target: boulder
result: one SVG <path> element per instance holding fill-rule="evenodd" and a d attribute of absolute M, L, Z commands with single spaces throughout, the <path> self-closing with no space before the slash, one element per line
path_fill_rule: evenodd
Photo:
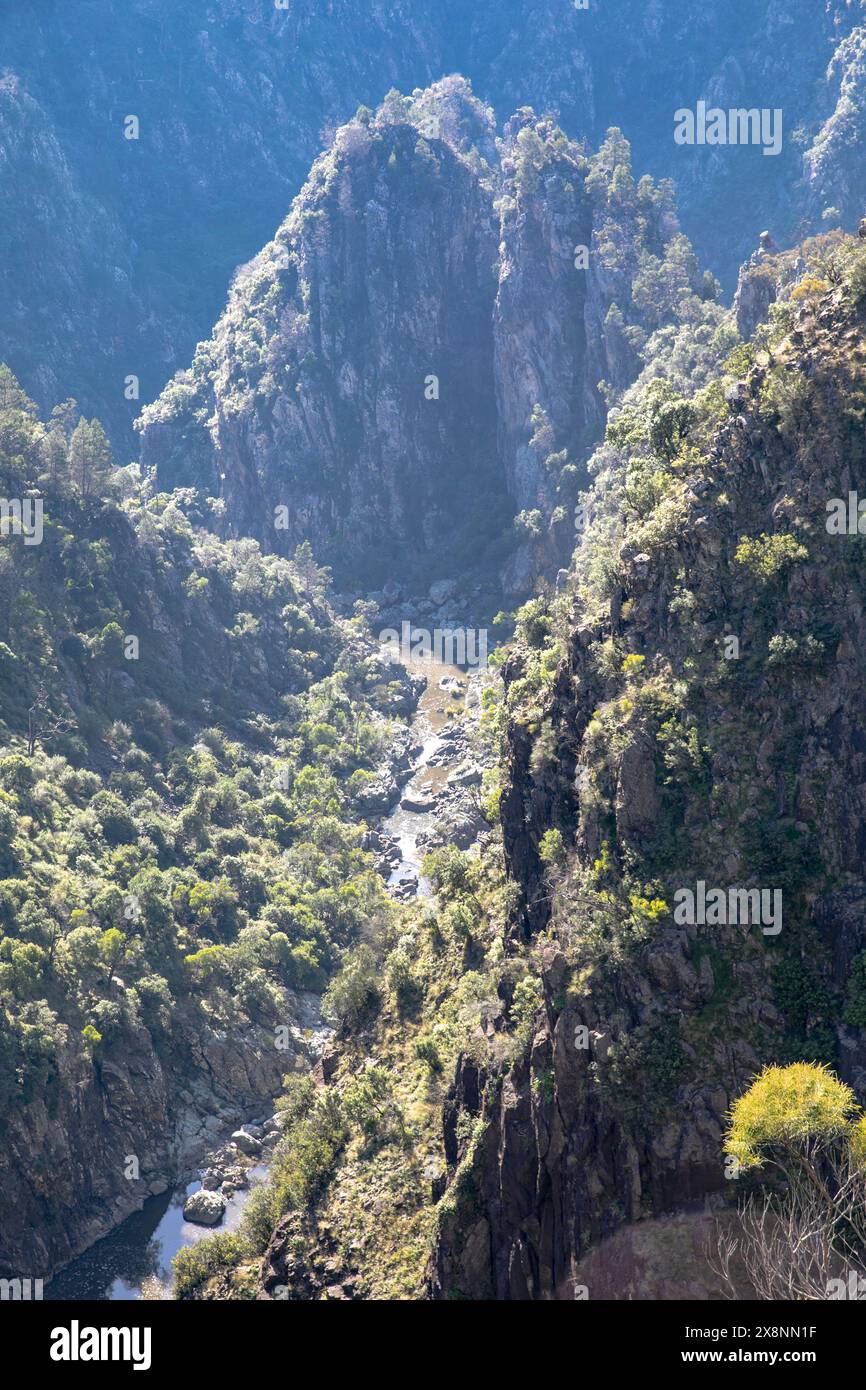
<path fill-rule="evenodd" d="M 431 584 L 428 592 L 430 600 L 435 604 L 439 605 L 444 603 L 453 596 L 457 589 L 457 581 L 453 579 L 442 579 Z"/>
<path fill-rule="evenodd" d="M 185 1220 L 197 1224 L 208 1226 L 213 1226 L 218 1224 L 222 1221 L 226 1207 L 225 1198 L 217 1192 L 207 1190 L 203 1188 L 187 1198 L 183 1208 L 183 1216 Z"/>
<path fill-rule="evenodd" d="M 462 850 L 468 849 L 487 826 L 487 822 L 479 807 L 465 799 L 459 799 L 446 806 L 433 831 L 426 839 L 426 848 L 435 848 L 443 845 L 452 844 Z"/>
<path fill-rule="evenodd" d="M 451 786 L 465 786 L 480 785 L 482 781 L 482 770 L 478 767 L 468 762 L 460 765 L 447 776 L 447 783 Z"/>
<path fill-rule="evenodd" d="M 392 896 L 401 902 L 407 902 L 417 895 L 418 889 L 418 878 L 413 873 L 391 887 Z"/>
<path fill-rule="evenodd" d="M 239 1151 L 249 1156 L 258 1156 L 261 1152 L 261 1144 L 259 1140 L 242 1128 L 232 1134 L 231 1139 Z"/>
<path fill-rule="evenodd" d="M 386 772 L 382 772 L 363 787 L 357 796 L 357 805 L 362 812 L 373 814 L 386 813 L 390 808 L 397 796 L 398 788 L 393 778 Z"/>
<path fill-rule="evenodd" d="M 323 1047 L 315 1073 L 324 1084 L 329 1084 L 336 1074 L 341 1056 L 339 1048 L 332 1042 L 328 1042 Z"/>
<path fill-rule="evenodd" d="M 425 813 L 432 810 L 435 806 L 435 798 L 420 792 L 407 791 L 403 796 L 400 802 L 402 809 L 418 813 Z"/>

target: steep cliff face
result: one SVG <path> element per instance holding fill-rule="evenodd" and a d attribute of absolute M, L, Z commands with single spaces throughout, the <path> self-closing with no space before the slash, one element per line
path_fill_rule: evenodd
<path fill-rule="evenodd" d="M 4 1117 L 4 1153 L 0 1172 L 9 1201 L 4 1212 L 0 1267 L 5 1276 L 46 1278 L 140 1208 L 147 1197 L 165 1191 L 238 1122 L 271 1105 L 284 1075 L 287 1058 L 274 1049 L 272 1033 L 251 1027 L 216 1036 L 191 1010 L 188 1017 L 177 1021 L 170 1049 L 159 1047 L 146 1027 L 125 1029 L 93 1064 L 66 1025 L 58 1029 L 54 1072 L 43 1093 Z M 301 1038 L 300 1012 L 296 1001 L 287 1005 L 286 1017 L 294 1017 Z M 299 1045 L 298 1061 L 311 1062 Z"/>
<path fill-rule="evenodd" d="M 333 152 L 318 162 L 302 195 L 274 242 L 243 273 L 207 353 L 215 364 L 208 378 L 193 380 L 189 398 L 184 378 L 144 415 L 142 460 L 176 483 L 200 483 L 194 471 L 208 444 L 189 448 L 189 423 L 209 437 L 212 461 L 208 484 L 222 497 L 234 532 L 252 532 L 272 548 L 311 537 L 320 555 L 345 567 L 370 557 L 374 569 L 404 571 L 414 556 L 433 553 L 445 567 L 476 524 L 505 519 L 496 465 L 491 318 L 496 247 L 489 189 L 458 144 L 421 138 L 419 129 L 401 120 L 373 127 L 361 120 L 341 131 Z M 487 114 L 475 103 L 480 140 L 490 136 Z"/>
<path fill-rule="evenodd" d="M 46 406 L 52 407 L 74 391 L 84 402 L 111 398 L 115 414 L 123 395 L 123 373 L 119 365 L 105 376 L 105 354 L 114 350 L 119 317 L 126 322 L 143 321 L 147 311 L 131 285 L 134 250 L 118 225 L 83 179 L 72 154 L 63 147 L 49 113 L 31 95 L 17 74 L 0 75 L 0 172 L 6 213 L 0 260 L 0 300 L 3 306 L 2 361 L 15 361 L 19 375 Z M 78 370 L 73 372 L 64 340 L 76 337 Z M 126 371 L 136 371 L 134 355 L 128 354 Z M 165 362 L 164 342 L 153 356 Z M 124 410 L 130 424 L 133 412 L 128 405 Z"/>
<path fill-rule="evenodd" d="M 564 141 L 559 150 L 545 139 L 553 133 L 552 122 L 543 127 L 529 111 L 512 119 L 505 127 L 503 170 L 506 177 L 500 206 L 502 223 L 499 280 L 495 310 L 496 384 L 503 461 L 508 489 L 518 509 L 533 508 L 546 499 L 549 511 L 553 493 L 543 467 L 542 449 L 551 454 L 559 447 L 580 448 L 586 412 L 584 396 L 587 359 L 586 327 L 587 277 L 593 222 L 591 201 L 584 188 L 589 162 Z M 545 410 L 537 424 L 547 437 L 542 447 L 531 447 L 532 413 L 537 406 Z"/>
<path fill-rule="evenodd" d="M 268 548 L 284 550 L 307 538 L 341 578 L 381 582 L 390 577 L 430 578 L 476 566 L 492 568 L 514 545 L 510 519 L 521 512 L 524 543 L 507 574 L 508 587 L 525 590 L 538 568 L 554 569 L 570 556 L 572 536 L 569 514 L 592 440 L 598 437 L 606 406 L 598 385 L 620 390 L 639 370 L 638 348 L 652 328 L 675 317 L 679 293 L 716 293 L 712 280 L 701 282 L 688 244 L 679 234 L 668 190 L 631 178 L 629 144 L 615 131 L 590 160 L 552 122 L 522 111 L 497 143 L 491 115 L 461 78 L 450 78 L 410 97 L 390 96 L 373 119 L 365 112 L 338 131 L 272 243 L 238 276 L 227 311 L 192 363 L 141 416 L 142 462 L 168 486 L 193 486 L 221 500 L 228 533 L 253 534 Z"/>
<path fill-rule="evenodd" d="M 820 216 L 825 224 L 852 227 L 866 213 L 862 183 L 862 173 L 866 135 L 866 29 L 859 25 L 840 44 L 828 66 L 827 77 L 832 107 L 804 156 L 804 171 L 810 211 L 814 220 Z"/>
<path fill-rule="evenodd" d="M 359 102 L 375 105 L 392 85 L 408 92 L 454 70 L 464 72 L 501 122 L 523 105 L 555 113 L 572 136 L 597 144 L 614 123 L 634 141 L 638 166 L 678 181 L 686 228 L 705 262 L 730 285 L 759 228 L 772 224 L 781 240 L 806 212 L 813 230 L 828 202 L 838 202 L 846 218 L 859 214 L 849 133 L 856 121 L 855 6 L 838 0 L 792 9 L 786 0 L 741 0 L 702 14 L 699 27 L 678 0 L 633 0 L 613 8 L 592 1 L 584 11 L 558 0 L 542 0 L 529 10 L 518 0 L 482 0 L 468 11 L 462 0 L 382 4 L 377 0 L 293 0 L 286 8 L 212 0 L 205 8 L 178 6 L 167 0 L 91 0 L 84 6 L 6 4 L 1 19 L 3 64 L 7 70 L 5 159 L 0 167 L 5 205 L 16 212 L 7 230 L 0 295 L 0 352 L 45 408 L 72 394 L 107 422 L 118 449 L 131 449 L 136 402 L 123 396 L 126 376 L 139 375 L 142 400 L 150 400 L 170 373 L 188 359 L 219 313 L 228 279 L 272 234 L 322 143 L 321 132 L 349 119 Z M 672 113 L 701 99 L 728 106 L 783 107 L 787 137 L 782 157 L 766 160 L 758 150 L 676 147 Z M 74 265 L 88 265 L 86 293 L 68 301 L 65 315 L 45 312 L 44 284 L 65 285 Z M 37 185 L 14 155 L 27 140 L 36 110 L 47 146 Z M 788 197 L 803 173 L 799 127 L 807 145 L 818 136 L 805 187 Z M 125 139 L 125 120 L 133 114 L 141 121 L 138 140 Z M 43 238 L 39 256 L 32 256 L 34 228 Z M 17 328 L 21 313 L 28 319 L 26 340 Z M 49 199 L 43 178 L 60 185 Z"/>
<path fill-rule="evenodd" d="M 558 628 L 566 648 L 551 687 L 527 699 L 527 653 L 505 667 L 514 698 L 502 811 L 506 863 L 519 895 L 512 919 L 514 939 L 535 942 L 543 1000 L 523 1053 L 504 1069 L 474 1053 L 461 1059 L 445 1113 L 445 1150 L 452 1176 L 442 1202 L 431 1283 L 434 1296 L 519 1298 L 572 1297 L 594 1266 L 580 1262 L 620 1226 L 738 1187 L 723 1180 L 722 1138 L 727 1108 L 763 1064 L 803 1057 L 831 1061 L 861 1095 L 866 1087 L 857 966 L 866 945 L 862 877 L 864 752 L 862 739 L 864 603 L 858 534 L 828 521 L 866 486 L 857 422 L 863 405 L 863 254 L 848 241 L 829 256 L 804 253 L 804 274 L 762 349 L 739 355 L 739 377 L 686 401 L 674 391 L 638 385 L 614 418 L 601 457 L 595 520 L 577 556 L 571 612 Z M 735 909 L 730 891 L 764 891 L 763 908 Z M 718 889 L 727 906 L 701 913 L 700 894 Z M 551 834 L 564 849 L 551 856 Z"/>

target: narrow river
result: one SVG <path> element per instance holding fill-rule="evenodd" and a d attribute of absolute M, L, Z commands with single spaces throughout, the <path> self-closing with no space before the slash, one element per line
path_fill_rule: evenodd
<path fill-rule="evenodd" d="M 426 675 L 427 683 L 411 722 L 412 731 L 421 747 L 411 778 L 401 790 L 401 799 L 380 824 L 382 833 L 396 839 L 402 857 L 387 881 L 393 891 L 406 881 L 417 880 L 417 896 L 429 896 L 430 884 L 419 872 L 423 851 L 418 848 L 418 840 L 433 829 L 437 818 L 436 809 L 422 810 L 421 806 L 443 791 L 455 760 L 451 753 L 448 734 L 457 717 L 466 707 L 467 676 L 460 669 L 430 657 L 416 660 L 412 667 Z M 412 806 L 403 804 L 408 799 Z"/>
<path fill-rule="evenodd" d="M 172 1260 L 179 1250 L 217 1231 L 236 1229 L 253 1187 L 267 1175 L 266 1162 L 249 1170 L 250 1187 L 236 1192 L 227 1202 L 224 1219 L 215 1229 L 187 1222 L 182 1215 L 186 1198 L 202 1186 L 200 1178 L 148 1200 L 144 1206 L 64 1268 L 44 1288 L 45 1299 L 80 1301 L 133 1300 L 143 1298 L 155 1280 L 169 1289 L 172 1281 Z M 445 787 L 448 775 L 460 755 L 452 749 L 451 728 L 466 705 L 467 673 L 430 657 L 413 663 L 428 679 L 409 726 L 422 750 L 415 762 L 411 779 L 401 788 L 400 800 L 380 823 L 381 833 L 397 843 L 401 856 L 387 882 L 395 896 L 404 896 L 410 883 L 417 882 L 417 895 L 426 897 L 431 887 L 419 871 L 423 852 L 417 841 L 434 828 L 436 809 L 420 809 Z"/>

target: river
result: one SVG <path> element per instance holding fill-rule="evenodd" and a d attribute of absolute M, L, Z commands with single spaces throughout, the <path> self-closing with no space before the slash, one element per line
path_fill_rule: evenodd
<path fill-rule="evenodd" d="M 180 1249 L 210 1235 L 213 1229 L 185 1221 L 182 1212 L 185 1199 L 202 1186 L 198 1180 L 147 1200 L 142 1209 L 128 1217 L 111 1233 L 96 1243 L 57 1274 L 44 1289 L 44 1299 L 84 1301 L 135 1300 L 142 1297 L 143 1287 L 154 1278 L 167 1288 L 172 1281 L 171 1261 Z M 252 1188 L 267 1174 L 267 1165 L 262 1164 L 249 1170 L 250 1188 L 238 1192 L 227 1203 L 225 1216 L 218 1229 L 222 1231 L 237 1229 Z"/>
<path fill-rule="evenodd" d="M 217 1229 L 184 1221 L 182 1208 L 187 1197 L 202 1186 L 200 1178 L 145 1201 L 144 1206 L 64 1268 L 44 1288 L 45 1299 L 76 1301 L 134 1300 L 142 1298 L 156 1279 L 167 1290 L 172 1284 L 172 1260 L 180 1249 L 208 1236 L 215 1229 L 229 1231 L 237 1228 L 253 1187 L 267 1175 L 267 1163 L 249 1170 L 250 1188 L 238 1190 L 227 1202 L 225 1216 Z M 381 832 L 398 842 L 401 857 L 387 881 L 394 896 L 403 896 L 408 881 L 417 881 L 417 895 L 428 896 L 431 887 L 419 870 L 423 853 L 417 842 L 435 826 L 436 809 L 414 810 L 402 804 L 408 798 L 420 805 L 444 789 L 449 772 L 460 755 L 452 751 L 450 727 L 466 706 L 467 673 L 431 657 L 412 663 L 427 676 L 427 683 L 409 725 L 421 749 L 408 782 L 402 788 L 399 802 L 380 823 Z"/>
<path fill-rule="evenodd" d="M 436 808 L 428 810 L 411 809 L 403 804 L 407 796 L 418 804 L 443 792 L 454 760 L 449 755 L 449 739 L 443 736 L 466 706 L 467 676 L 460 669 L 430 657 L 417 659 L 413 665 L 427 676 L 427 683 L 411 721 L 412 731 L 421 745 L 421 751 L 414 765 L 412 777 L 402 788 L 400 801 L 381 822 L 381 833 L 394 837 L 399 846 L 401 858 L 387 881 L 392 891 L 408 880 L 417 880 L 417 896 L 429 896 L 430 885 L 420 872 L 423 853 L 418 847 L 418 840 L 433 829 L 437 816 Z M 452 688 L 443 690 L 443 684 Z"/>

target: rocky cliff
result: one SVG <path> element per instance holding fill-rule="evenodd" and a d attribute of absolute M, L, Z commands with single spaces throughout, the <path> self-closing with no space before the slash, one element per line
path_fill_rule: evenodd
<path fill-rule="evenodd" d="M 290 550 L 305 538 L 342 579 L 380 583 L 389 577 L 430 578 L 476 566 L 491 569 L 512 551 L 508 585 L 525 591 L 538 567 L 554 568 L 571 554 L 570 508 L 606 411 L 602 390 L 620 391 L 640 368 L 639 346 L 660 322 L 673 320 L 681 293 L 716 294 L 712 277 L 702 279 L 677 221 L 669 189 L 631 177 L 629 143 L 614 131 L 590 159 L 552 122 L 522 110 L 497 141 L 492 116 L 458 77 L 407 97 L 392 94 L 373 117 L 364 110 L 337 132 L 332 148 L 320 158 L 275 239 L 237 277 L 227 310 L 193 362 L 141 416 L 142 462 L 167 486 L 192 486 L 220 500 L 228 534 L 254 534 L 267 549 Z"/>
<path fill-rule="evenodd" d="M 485 111 L 466 111 L 480 129 L 467 131 L 465 149 L 442 138 L 426 142 L 417 128 L 396 118 L 371 127 L 363 118 L 340 130 L 332 153 L 320 160 L 277 239 L 240 275 L 212 343 L 201 348 L 191 374 L 179 378 L 143 417 L 142 460 L 164 479 L 200 485 L 223 499 L 231 531 L 256 534 L 270 548 L 292 548 L 307 537 L 327 562 L 368 561 L 380 580 L 405 570 L 410 557 L 433 551 L 442 563 L 478 518 L 504 516 L 494 448 L 492 306 L 496 242 L 490 195 L 469 161 L 469 148 L 492 138 Z"/>
<path fill-rule="evenodd" d="M 545 0 L 528 10 L 517 0 L 483 0 L 468 11 L 462 0 L 382 5 L 375 0 L 294 0 L 286 8 L 213 0 L 203 9 L 156 0 L 91 0 L 84 6 L 7 4 L 0 20 L 3 196 L 11 211 L 0 268 L 0 352 L 46 409 L 70 394 L 106 421 L 121 453 L 131 452 L 136 400 L 124 395 L 127 376 L 139 376 L 142 402 L 151 398 L 212 327 L 233 269 L 253 256 L 273 232 L 329 130 L 349 119 L 360 101 L 374 106 L 390 86 L 409 92 L 455 70 L 465 73 L 501 123 L 523 104 L 554 113 L 573 137 L 597 145 L 614 124 L 634 142 L 637 166 L 679 182 L 685 225 L 703 260 L 730 286 L 760 227 L 771 225 L 782 240 L 805 214 L 813 231 L 830 204 L 846 219 L 857 216 L 858 12 L 847 0 L 825 0 L 794 12 L 784 0 L 740 0 L 695 18 L 675 0 L 586 8 Z M 701 99 L 727 106 L 783 107 L 787 140 L 781 158 L 765 159 L 758 150 L 677 148 L 672 139 L 673 111 Z M 62 313 L 43 289 L 63 286 Z M 138 139 L 126 139 L 130 115 L 139 120 Z"/>
<path fill-rule="evenodd" d="M 595 1268 L 585 1255 L 620 1227 L 699 1200 L 735 1198 L 737 1182 L 725 1182 L 721 1141 L 727 1107 L 763 1064 L 803 1057 L 831 1061 L 862 1096 L 866 1082 L 858 968 L 865 945 L 861 851 L 866 831 L 862 721 L 864 603 L 857 526 L 829 521 L 865 484 L 858 423 L 863 406 L 863 253 L 848 242 L 803 253 L 799 282 L 760 345 L 731 360 L 725 390 L 710 385 L 688 403 L 674 391 L 638 385 L 613 418 L 601 459 L 595 520 L 577 554 L 571 598 L 560 616 L 563 656 L 547 693 L 527 678 L 532 653 L 512 658 L 504 674 L 515 696 L 507 737 L 508 769 L 501 803 L 506 864 L 519 893 L 511 918 L 513 940 L 534 942 L 543 999 L 522 1054 L 504 1069 L 472 1052 L 460 1060 L 444 1114 L 445 1150 L 451 1176 L 442 1204 L 430 1284 L 434 1297 L 575 1298 Z M 777 915 L 675 911 L 699 886 L 779 892 Z M 618 1275 L 625 1290 L 636 1269 L 622 1256 Z"/>
<path fill-rule="evenodd" d="M 146 1027 L 125 1029 L 95 1062 L 82 1052 L 68 1026 L 58 1030 L 54 1072 L 43 1093 L 4 1118 L 3 1184 L 10 1199 L 4 1212 L 0 1267 L 7 1276 L 46 1278 L 110 1231 L 149 1197 L 173 1187 L 235 1124 L 271 1107 L 287 1067 L 286 1055 L 275 1051 L 272 1032 L 251 1027 L 215 1034 L 207 1022 L 190 1011 L 188 1018 L 177 1020 L 170 1048 L 160 1047 Z M 299 1059 L 313 1063 L 303 1044 L 300 1001 L 290 1003 L 285 1014 L 296 1021 Z"/>

